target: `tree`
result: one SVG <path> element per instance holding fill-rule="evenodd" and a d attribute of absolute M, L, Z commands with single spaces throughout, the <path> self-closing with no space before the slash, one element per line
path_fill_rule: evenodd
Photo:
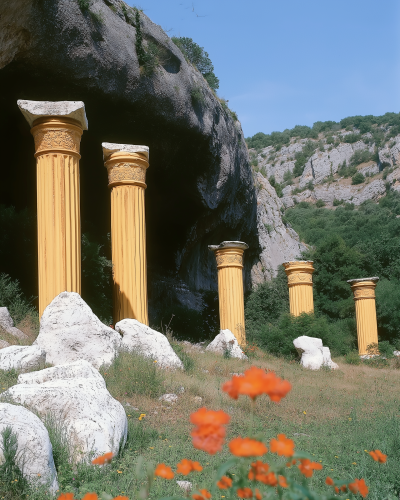
<path fill-rule="evenodd" d="M 206 80 L 212 90 L 216 91 L 219 87 L 219 81 L 214 72 L 214 67 L 209 57 L 209 54 L 192 39 L 187 37 L 172 37 L 172 40 L 182 52 L 187 59 L 196 67 Z"/>

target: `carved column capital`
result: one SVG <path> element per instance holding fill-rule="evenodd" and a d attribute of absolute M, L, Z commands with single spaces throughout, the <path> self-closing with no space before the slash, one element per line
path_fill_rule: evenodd
<path fill-rule="evenodd" d="M 210 245 L 209 249 L 215 252 L 216 257 L 217 267 L 219 269 L 226 267 L 236 267 L 243 268 L 243 252 L 249 247 L 246 243 L 234 241 L 227 241 L 217 245 Z"/>
<path fill-rule="evenodd" d="M 109 187 L 112 188 L 119 185 L 135 185 L 146 188 L 146 171 L 149 166 L 148 158 L 149 156 L 147 146 L 140 146 L 117 144 L 103 143 L 103 151 L 105 163 L 106 169 L 107 167 Z"/>
<path fill-rule="evenodd" d="M 351 286 L 353 293 L 354 302 L 355 301 L 363 299 L 375 299 L 375 290 L 377 283 L 379 279 L 377 276 L 372 278 L 356 279 L 347 281 Z"/>
<path fill-rule="evenodd" d="M 313 267 L 313 262 L 309 261 L 293 261 L 289 262 L 283 263 L 288 280 L 288 284 L 289 288 L 293 286 L 300 285 L 308 285 L 312 286 L 312 275 L 315 269 Z"/>

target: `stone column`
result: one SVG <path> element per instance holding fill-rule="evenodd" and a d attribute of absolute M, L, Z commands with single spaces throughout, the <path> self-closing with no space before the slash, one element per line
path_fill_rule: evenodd
<path fill-rule="evenodd" d="M 368 354 L 367 347 L 369 344 L 378 344 L 377 321 L 376 314 L 375 291 L 376 285 L 379 279 L 378 277 L 371 277 L 373 278 L 355 279 L 347 281 L 351 286 L 354 296 L 357 326 L 358 348 L 360 356 Z"/>
<path fill-rule="evenodd" d="M 149 148 L 145 146 L 103 143 L 103 151 L 105 163 L 108 173 L 109 188 L 111 189 L 111 227 L 114 294 L 114 324 L 125 318 L 133 318 L 148 326 L 147 271 L 146 248 L 145 209 L 146 170 L 149 166 Z"/>
<path fill-rule="evenodd" d="M 18 106 L 30 125 L 35 145 L 35 157 L 37 161 L 37 199 L 38 245 L 39 307 L 39 318 L 50 302 L 62 291 L 72 291 L 81 294 L 81 238 L 80 215 L 80 181 L 79 177 L 80 141 L 83 131 L 87 129 L 87 121 L 83 102 L 68 101 L 52 102 L 18 100 Z"/>
<path fill-rule="evenodd" d="M 312 261 L 293 261 L 289 262 L 283 263 L 288 280 L 290 309 L 290 313 L 295 316 L 298 316 L 303 313 L 314 313 L 312 274 L 314 270 Z"/>
<path fill-rule="evenodd" d="M 222 330 L 229 329 L 235 336 L 241 346 L 246 345 L 244 309 L 243 272 L 243 252 L 249 247 L 246 243 L 235 241 L 226 241 L 218 245 L 212 245 L 208 248 L 215 252 L 218 272 L 218 290 L 219 296 L 220 328 Z"/>

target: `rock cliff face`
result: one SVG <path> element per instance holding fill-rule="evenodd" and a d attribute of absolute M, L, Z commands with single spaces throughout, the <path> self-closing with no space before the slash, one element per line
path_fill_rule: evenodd
<path fill-rule="evenodd" d="M 246 146 L 240 124 L 221 103 L 202 76 L 184 57 L 168 36 L 144 14 L 139 12 L 140 30 L 135 11 L 119 0 L 92 0 L 89 10 L 81 11 L 77 0 L 16 0 L 0 4 L 0 137 L 4 169 L 0 191 L 0 202 L 22 208 L 27 206 L 36 211 L 35 165 L 33 143 L 29 128 L 17 107 L 17 99 L 40 100 L 81 100 L 85 102 L 90 129 L 83 135 L 81 149 L 81 205 L 83 229 L 102 236 L 110 231 L 110 210 L 106 171 L 102 160 L 101 141 L 146 145 L 150 147 L 150 166 L 147 179 L 146 205 L 149 282 L 169 276 L 182 283 L 188 305 L 199 303 L 195 295 L 188 300 L 186 291 L 217 290 L 215 258 L 207 246 L 226 240 L 244 240 L 251 246 L 246 257 L 246 288 L 251 287 L 251 269 L 258 261 L 261 245 L 267 248 L 273 238 L 262 229 L 259 240 L 256 194 Z M 136 48 L 141 31 L 143 37 L 142 48 L 147 58 L 139 64 Z M 274 209 L 274 225 L 281 228 L 279 211 Z M 275 203 L 267 200 L 270 187 L 265 182 L 264 204 Z M 276 255 L 270 262 L 273 266 L 280 259 Z M 279 255 L 279 245 L 275 244 L 274 251 Z"/>
<path fill-rule="evenodd" d="M 386 189 L 400 190 L 400 135 L 393 138 L 388 136 L 389 130 L 383 129 L 384 139 L 379 147 L 373 142 L 371 134 L 359 134 L 360 139 L 352 144 L 344 142 L 347 134 L 358 134 L 358 130 L 350 131 L 340 130 L 328 142 L 323 133 L 316 139 L 300 139 L 292 138 L 290 145 L 281 148 L 277 151 L 271 146 L 258 151 L 250 150 L 250 155 L 259 162 L 255 169 L 262 178 L 274 178 L 275 186 L 280 195 L 280 201 L 286 209 L 302 201 L 315 203 L 320 200 L 330 207 L 347 202 L 359 205 L 367 200 L 377 201 L 386 194 Z M 296 154 L 302 152 L 308 145 L 308 151 L 313 151 L 309 157 L 300 176 L 295 177 Z M 354 184 L 351 178 L 357 173 L 362 174 L 360 183 Z"/>

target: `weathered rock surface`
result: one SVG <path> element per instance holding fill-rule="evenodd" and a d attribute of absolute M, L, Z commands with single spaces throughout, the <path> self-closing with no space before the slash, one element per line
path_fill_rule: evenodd
<path fill-rule="evenodd" d="M 0 340 L 0 349 L 2 349 L 10 346 L 11 345 L 7 342 L 1 339 Z"/>
<path fill-rule="evenodd" d="M 169 403 L 173 404 L 177 402 L 178 401 L 178 397 L 176 394 L 170 393 L 169 394 L 165 394 L 160 397 L 159 400 L 160 401 Z"/>
<path fill-rule="evenodd" d="M 38 346 L 33 345 L 31 346 L 18 346 L 14 345 L 1 349 L 0 354 L 0 369 L 6 371 L 13 369 L 20 371 L 39 370 L 40 368 L 44 368 L 46 361 L 46 354 L 45 350 Z"/>
<path fill-rule="evenodd" d="M 223 355 L 227 350 L 231 357 L 243 359 L 247 359 L 247 356 L 243 352 L 236 338 L 230 330 L 226 329 L 221 331 L 207 347 L 206 351 L 214 352 Z"/>
<path fill-rule="evenodd" d="M 123 350 L 132 351 L 155 360 L 160 367 L 165 368 L 178 368 L 183 369 L 183 364 L 172 348 L 166 336 L 159 332 L 154 330 L 134 319 L 125 319 L 115 324 L 115 330 L 122 335 L 122 339 L 120 348 Z"/>
<path fill-rule="evenodd" d="M 19 404 L 33 411 L 43 418 L 49 415 L 59 423 L 65 430 L 69 445 L 75 461 L 89 459 L 92 454 L 99 456 L 107 452 L 117 453 L 121 446 L 125 444 L 127 436 L 127 417 L 122 405 L 112 397 L 106 388 L 104 382 L 97 377 L 92 378 L 73 378 L 61 379 L 55 378 L 42 383 L 20 383 L 10 388 L 2 394 L 2 398 Z"/>
<path fill-rule="evenodd" d="M 11 335 L 19 339 L 23 340 L 28 338 L 27 335 L 17 328 L 14 327 L 14 322 L 9 313 L 7 307 L 0 307 L 0 328 L 1 328 Z"/>
<path fill-rule="evenodd" d="M 13 433 L 17 435 L 17 439 L 18 445 L 16 462 L 27 481 L 33 486 L 40 484 L 49 485 L 51 494 L 55 494 L 58 489 L 57 475 L 53 458 L 53 452 L 47 429 L 37 416 L 23 407 L 5 403 L 0 403 L 0 433 L 8 427 L 11 427 Z M 4 463 L 4 453 L 0 445 L 0 463 Z"/>
<path fill-rule="evenodd" d="M 0 3 L 0 127 L 5 144 L 2 159 L 4 164 L 17 164 L 18 168 L 4 170 L 0 191 L 1 202 L 21 207 L 21 200 L 26 200 L 35 214 L 35 161 L 33 157 L 34 146 L 29 127 L 17 106 L 17 99 L 56 101 L 84 101 L 89 125 L 82 138 L 81 183 L 82 212 L 99 236 L 109 233 L 109 194 L 106 169 L 102 167 L 101 142 L 147 145 L 150 149 L 151 164 L 147 174 L 146 221 L 149 273 L 162 278 L 174 274 L 186 283 L 192 292 L 217 289 L 215 257 L 208 251 L 208 245 L 227 240 L 244 240 L 250 247 L 246 261 L 246 287 L 250 286 L 251 261 L 258 253 L 256 198 L 251 169 L 241 126 L 223 106 L 200 73 L 186 59 L 168 35 L 140 11 L 140 19 L 144 51 L 157 51 L 154 71 L 149 67 L 140 67 L 135 47 L 137 32 L 133 8 L 119 0 L 91 0 L 88 11 L 82 12 L 77 1 L 59 0 L 44 3 L 31 0 L 15 0 Z"/>
<path fill-rule="evenodd" d="M 78 294 L 74 292 L 62 292 L 48 305 L 42 315 L 39 334 L 34 344 L 43 348 L 46 352 L 48 362 L 54 365 L 58 365 L 83 359 L 87 361 L 97 368 L 104 364 L 109 366 L 121 345 L 121 336 L 115 331 L 102 323 Z"/>
<path fill-rule="evenodd" d="M 279 266 L 284 262 L 292 260 L 299 256 L 302 251 L 306 249 L 305 245 L 300 242 L 297 233 L 291 228 L 284 225 L 282 218 L 283 200 L 278 197 L 275 190 L 266 178 L 258 172 L 255 179 L 258 188 L 257 201 L 257 219 L 259 239 L 262 250 L 260 256 L 260 260 L 252 267 L 252 280 L 253 284 L 257 284 L 269 279 L 275 275 Z"/>
<path fill-rule="evenodd" d="M 328 347 L 324 347 L 321 339 L 307 336 L 302 336 L 295 339 L 293 343 L 301 358 L 300 365 L 312 370 L 319 370 L 323 365 L 332 369 L 337 369 L 338 365 L 331 360 L 330 351 Z"/>
<path fill-rule="evenodd" d="M 83 378 L 87 379 L 92 378 L 96 379 L 106 387 L 104 379 L 101 375 L 90 363 L 85 360 L 80 360 L 49 368 L 43 370 L 19 375 L 17 384 L 39 384 L 56 380 L 61 380 L 79 378 Z"/>

